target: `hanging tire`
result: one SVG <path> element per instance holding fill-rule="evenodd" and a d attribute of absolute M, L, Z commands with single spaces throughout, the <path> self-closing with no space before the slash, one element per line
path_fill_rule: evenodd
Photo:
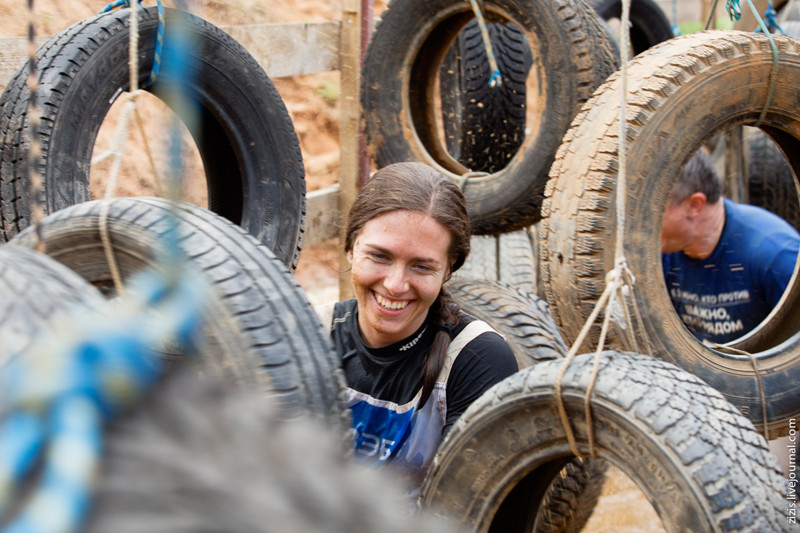
<path fill-rule="evenodd" d="M 515 354 L 519 368 L 525 368 L 541 361 L 563 358 L 568 350 L 553 320 L 546 301 L 504 282 L 481 280 L 455 279 L 447 282 L 447 289 L 465 312 L 488 323 L 505 338 Z"/>
<path fill-rule="evenodd" d="M 562 340 L 545 301 L 510 284 L 497 281 L 473 280 L 453 280 L 447 283 L 448 290 L 464 311 L 488 323 L 502 336 L 514 351 L 520 370 L 544 361 L 563 358 L 569 350 Z M 547 533 L 581 531 L 599 498 L 607 469 L 606 461 L 589 458 L 575 458 L 565 465 L 561 473 L 554 478 L 537 513 L 532 519 L 536 526 L 533 530 L 538 533 Z"/>
<path fill-rule="evenodd" d="M 199 117 L 181 117 L 189 127 L 205 167 L 209 209 L 244 227 L 290 267 L 296 266 L 305 222 L 305 179 L 299 143 L 283 101 L 263 69 L 242 46 L 216 26 L 194 16 L 167 9 L 162 60 L 156 82 L 145 90 L 163 97 L 170 84 L 179 84 L 189 109 L 195 108 Z M 84 20 L 52 37 L 37 53 L 40 86 L 37 101 L 43 114 L 39 135 L 43 153 L 36 163 L 45 183 L 43 197 L 36 199 L 49 213 L 90 199 L 89 180 L 90 160 L 98 131 L 112 103 L 129 85 L 128 55 L 129 29 L 129 9 L 119 9 Z M 0 137 L 3 143 L 0 170 L 0 210 L 3 242 L 29 224 L 31 202 L 27 171 L 28 129 L 26 64 L 11 81 L 0 100 Z M 143 86 L 151 71 L 156 40 L 157 14 L 155 6 L 137 10 L 139 30 L 139 85 Z M 184 28 L 193 44 L 176 65 L 173 37 L 178 20 L 185 21 Z"/>
<path fill-rule="evenodd" d="M 674 311 L 660 268 L 661 261 L 660 238 L 663 212 L 682 165 L 703 142 L 717 132 L 741 124 L 754 125 L 766 100 L 772 64 L 771 48 L 765 35 L 732 31 L 712 31 L 679 37 L 650 49 L 631 61 L 628 71 L 627 186 L 624 243 L 627 264 L 636 280 L 634 298 L 643 322 L 639 345 L 695 374 L 721 392 L 760 428 L 765 424 L 752 361 L 747 356 L 727 354 L 699 343 Z M 552 167 L 539 228 L 540 274 L 553 315 L 568 346 L 573 343 L 604 287 L 604 276 L 614 268 L 615 250 L 618 122 L 621 78 L 617 74 L 599 89 L 574 121 Z M 772 437 L 787 433 L 788 419 L 800 414 L 800 283 L 794 279 L 775 313 L 752 333 L 730 344 L 735 348 L 755 355 L 767 400 L 766 424 Z M 761 128 L 779 145 L 796 174 L 800 167 L 800 109 L 797 105 L 797 88 L 800 84 L 800 42 L 774 36 L 781 53 L 774 96 Z M 598 325 L 593 325 L 593 339 L 597 339 Z"/>
<path fill-rule="evenodd" d="M 633 55 L 637 55 L 653 46 L 673 37 L 672 25 L 660 6 L 654 0 L 636 0 L 630 3 L 629 21 L 630 25 L 630 39 Z M 590 4 L 600 17 L 607 21 L 621 18 L 622 12 L 622 0 L 589 0 Z"/>
<path fill-rule="evenodd" d="M 524 33 L 534 61 L 527 80 L 538 85 L 534 91 L 527 89 L 529 113 L 540 113 L 514 158 L 500 171 L 489 176 L 470 178 L 463 188 L 475 234 L 499 233 L 529 226 L 538 220 L 543 188 L 553 156 L 572 117 L 593 91 L 618 65 L 598 16 L 581 0 L 560 0 L 553 2 L 538 2 L 531 0 L 487 0 L 483 5 L 487 22 L 514 22 Z M 433 105 L 437 76 L 444 56 L 457 35 L 473 16 L 469 3 L 455 0 L 393 0 L 383 14 L 366 53 L 362 84 L 362 103 L 365 116 L 365 129 L 377 166 L 382 167 L 395 162 L 413 160 L 424 161 L 455 179 L 470 171 L 447 153 L 436 122 L 437 113 Z"/>
<path fill-rule="evenodd" d="M 187 203 L 177 203 L 173 210 L 167 200 L 158 198 L 121 198 L 110 201 L 108 213 L 108 229 L 123 280 L 141 269 L 154 265 L 175 212 L 179 222 L 180 247 L 192 264 L 203 273 L 214 290 L 218 318 L 206 322 L 212 337 L 235 334 L 245 339 L 246 351 L 219 352 L 217 365 L 239 380 L 259 385 L 280 405 L 286 417 L 317 416 L 343 431 L 349 427 L 347 407 L 339 396 L 344 380 L 338 357 L 307 299 L 284 264 L 265 246 L 226 219 L 209 211 Z M 116 294 L 99 233 L 99 219 L 103 201 L 91 201 L 64 209 L 46 217 L 41 224 L 47 254 L 69 267 L 110 297 Z M 32 228 L 17 235 L 11 243 L 32 247 L 34 243 Z"/>
<path fill-rule="evenodd" d="M 794 173 L 781 152 L 765 133 L 755 128 L 746 128 L 745 133 L 745 147 L 748 157 L 748 185 L 749 203 L 762 207 L 778 215 L 788 222 L 800 232 L 800 193 Z M 800 8 L 795 1 L 782 5 L 781 18 L 788 16 L 789 19 L 779 23 L 783 34 L 796 39 L 800 39 L 800 21 L 794 18 L 800 15 Z"/>
<path fill-rule="evenodd" d="M 472 19 L 461 31 L 456 41 L 447 52 L 439 73 L 443 123 L 448 153 L 465 167 L 477 172 L 495 173 L 504 168 L 518 150 L 525 136 L 526 110 L 526 80 L 532 61 L 531 54 L 524 32 L 515 24 L 490 23 L 487 28 L 492 47 L 502 78 L 502 85 L 490 88 L 491 69 L 477 19 Z"/>
<path fill-rule="evenodd" d="M 467 259 L 460 269 L 453 274 L 453 279 L 465 279 L 495 281 L 501 281 L 513 285 L 519 289 L 537 295 L 537 261 L 534 240 L 536 235 L 528 228 L 497 235 L 472 235 L 471 240 L 471 251 Z"/>
<path fill-rule="evenodd" d="M 717 392 L 676 366 L 644 355 L 604 352 L 592 394 L 592 424 L 596 457 L 608 460 L 633 480 L 647 497 L 668 532 L 703 531 L 789 531 L 783 495 L 784 483 L 777 462 L 751 424 Z M 421 506 L 460 523 L 468 531 L 528 531 L 529 508 L 539 506 L 543 491 L 572 455 L 556 406 L 555 385 L 563 361 L 546 361 L 519 372 L 490 389 L 463 414 L 439 448 L 422 488 Z M 584 402 L 595 354 L 585 354 L 575 357 L 562 380 L 562 396 L 580 454 L 589 454 Z"/>
<path fill-rule="evenodd" d="M 37 339 L 48 333 L 54 323 L 68 318 L 79 309 L 90 310 L 100 310 L 104 302 L 99 292 L 81 277 L 60 263 L 45 255 L 25 248 L 3 245 L 0 249 L 0 299 L 0 369 L 13 355 L 22 353 Z"/>
<path fill-rule="evenodd" d="M 782 218 L 800 232 L 800 197 L 796 180 L 791 168 L 781 152 L 765 133 L 756 128 L 747 128 L 744 133 L 748 159 L 748 177 L 747 182 L 749 198 L 749 203 L 767 209 Z"/>

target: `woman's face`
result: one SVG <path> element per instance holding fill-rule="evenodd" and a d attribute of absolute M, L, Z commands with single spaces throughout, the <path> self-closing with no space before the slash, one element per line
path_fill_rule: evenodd
<path fill-rule="evenodd" d="M 430 307 L 437 298 L 451 265 L 447 253 L 451 238 L 450 231 L 427 214 L 403 210 L 382 214 L 368 221 L 357 236 L 350 257 L 352 263 L 351 278 L 358 305 L 358 321 L 363 340 L 369 347 L 381 347 L 402 340 L 416 331 L 422 324 Z"/>

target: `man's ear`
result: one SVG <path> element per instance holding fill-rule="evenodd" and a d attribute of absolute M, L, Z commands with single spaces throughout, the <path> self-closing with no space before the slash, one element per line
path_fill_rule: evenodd
<path fill-rule="evenodd" d="M 690 218 L 696 217 L 702 210 L 705 206 L 707 202 L 707 198 L 705 194 L 701 192 L 695 192 L 688 197 L 685 201 L 687 204 L 687 213 Z"/>

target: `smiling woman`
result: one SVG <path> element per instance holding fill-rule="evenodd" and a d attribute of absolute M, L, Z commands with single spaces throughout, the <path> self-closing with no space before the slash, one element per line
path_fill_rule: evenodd
<path fill-rule="evenodd" d="M 356 298 L 363 303 L 359 317 L 359 328 L 366 344 L 371 347 L 384 346 L 407 337 L 422 325 L 430 307 L 438 297 L 445 277 L 449 273 L 450 263 L 447 257 L 450 235 L 448 229 L 425 213 L 401 210 L 382 214 L 372 219 L 365 224 L 349 256 L 352 261 L 352 280 Z M 407 229 L 401 232 L 388 232 L 389 227 Z"/>
<path fill-rule="evenodd" d="M 353 415 L 356 457 L 371 467 L 392 467 L 408 492 L 408 502 L 411 507 L 431 461 L 445 433 L 473 401 L 494 384 L 517 371 L 516 360 L 509 346 L 489 325 L 462 312 L 442 286 L 463 263 L 469 253 L 470 225 L 463 194 L 451 180 L 423 163 L 399 163 L 382 168 L 361 190 L 350 211 L 344 247 L 351 262 L 351 278 L 356 298 L 335 304 L 331 333 L 342 362 L 348 386 L 346 392 Z"/>

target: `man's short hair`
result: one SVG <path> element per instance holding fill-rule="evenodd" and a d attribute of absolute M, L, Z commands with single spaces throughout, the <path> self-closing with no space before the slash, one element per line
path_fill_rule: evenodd
<path fill-rule="evenodd" d="M 702 147 L 688 161 L 681 170 L 678 180 L 671 193 L 669 201 L 672 204 L 678 204 L 697 191 L 705 194 L 708 203 L 713 204 L 717 202 L 722 195 L 722 183 L 717 175 L 710 157 Z"/>

